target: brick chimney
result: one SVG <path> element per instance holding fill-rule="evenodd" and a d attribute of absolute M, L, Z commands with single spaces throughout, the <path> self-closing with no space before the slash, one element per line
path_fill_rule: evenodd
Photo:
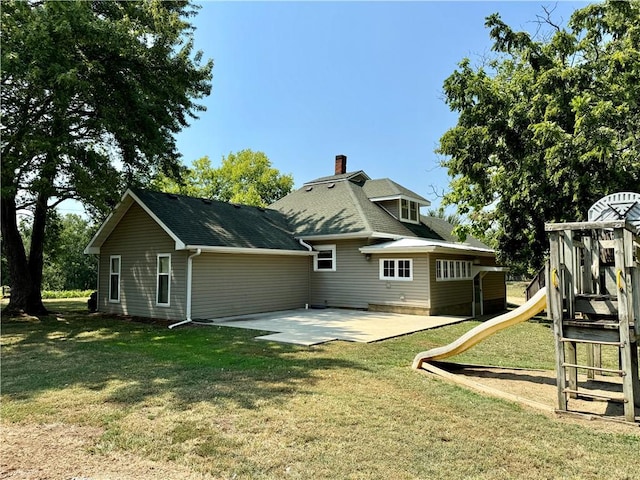
<path fill-rule="evenodd" d="M 346 173 L 347 161 L 347 156 L 345 155 L 336 155 L 335 160 L 335 175 L 338 175 Z"/>

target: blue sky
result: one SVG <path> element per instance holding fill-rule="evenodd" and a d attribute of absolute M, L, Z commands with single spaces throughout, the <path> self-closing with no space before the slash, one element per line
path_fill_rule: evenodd
<path fill-rule="evenodd" d="M 536 14 L 542 14 L 542 7 L 555 8 L 554 19 L 565 23 L 575 9 L 585 6 L 587 2 L 458 2 L 214 2 L 204 2 L 195 19 L 195 47 L 214 60 L 212 92 L 203 102 L 208 109 L 176 138 L 185 164 L 206 155 L 218 166 L 223 155 L 247 148 L 266 153 L 275 168 L 293 175 L 296 188 L 311 179 L 333 174 L 335 154 L 345 154 L 348 158 L 348 170 L 364 170 L 373 178 L 388 177 L 432 200 L 432 207 L 440 204 L 431 187 L 439 191 L 447 189 L 449 179 L 434 151 L 442 134 L 456 123 L 456 115 L 450 112 L 443 99 L 442 84 L 464 57 L 478 60 L 490 52 L 491 43 L 483 21 L 490 13 L 499 12 L 506 23 L 515 28 L 536 32 Z"/>
<path fill-rule="evenodd" d="M 483 20 L 492 12 L 498 12 L 511 27 L 536 32 L 536 14 L 543 14 L 542 7 L 555 8 L 554 19 L 567 21 L 574 10 L 587 4 L 583 2 L 434 2 L 204 2 L 194 22 L 196 48 L 214 60 L 212 93 L 204 102 L 208 110 L 177 138 L 185 164 L 207 154 L 216 166 L 224 155 L 246 148 L 265 152 L 276 169 L 293 175 L 297 188 L 306 181 L 333 173 L 335 154 L 345 154 L 348 158 L 348 170 L 364 170 L 373 178 L 388 177 L 438 203 L 431 186 L 439 190 L 447 189 L 449 179 L 434 151 L 442 134 L 456 123 L 457 116 L 449 110 L 443 99 L 442 84 L 463 58 L 477 59 L 490 52 L 491 43 Z"/>

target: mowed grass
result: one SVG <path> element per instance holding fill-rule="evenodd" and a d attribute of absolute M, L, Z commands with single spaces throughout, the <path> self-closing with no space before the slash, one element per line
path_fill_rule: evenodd
<path fill-rule="evenodd" d="M 180 465 L 213 478 L 384 479 L 467 479 L 544 478 L 609 479 L 640 478 L 635 458 L 640 448 L 640 436 L 633 430 L 617 434 L 598 425 L 547 416 L 518 405 L 486 397 L 409 368 L 416 352 L 448 343 L 478 323 L 468 322 L 372 344 L 338 342 L 307 348 L 253 340 L 257 332 L 223 327 L 185 327 L 174 329 L 84 313 L 84 302 L 59 300 L 46 305 L 61 313 L 40 319 L 2 319 L 2 423 L 35 424 L 53 422 L 103 428 L 102 435 L 86 454 L 96 456 L 122 452 L 141 458 Z M 521 367 L 552 369 L 554 356 L 550 325 L 542 320 L 518 325 L 500 333 L 460 356 L 455 361 Z"/>

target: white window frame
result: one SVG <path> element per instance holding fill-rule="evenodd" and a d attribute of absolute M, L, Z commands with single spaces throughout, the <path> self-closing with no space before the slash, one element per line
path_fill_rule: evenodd
<path fill-rule="evenodd" d="M 472 264 L 471 261 L 456 259 L 453 260 L 449 259 L 436 259 L 436 281 L 440 282 L 445 281 L 459 281 L 472 280 L 471 268 Z"/>
<path fill-rule="evenodd" d="M 419 206 L 418 202 L 412 200 L 401 198 L 399 207 L 399 216 L 401 221 L 412 223 L 419 224 Z M 403 203 L 406 202 L 407 212 L 407 216 L 403 216 Z M 415 218 L 411 218 L 412 216 L 412 212 L 415 213 Z"/>
<path fill-rule="evenodd" d="M 383 258 L 379 260 L 379 279 L 387 281 L 413 281 L 413 259 L 405 258 Z M 400 262 L 409 262 L 409 277 L 399 277 L 400 269 Z M 393 266 L 393 276 L 385 276 L 385 262 L 392 262 Z"/>
<path fill-rule="evenodd" d="M 157 254 L 156 269 L 156 286 L 155 305 L 162 307 L 170 307 L 171 289 L 171 254 L 164 253 L 162 254 Z M 163 303 L 159 302 L 160 286 L 160 280 L 161 276 L 167 276 L 167 302 Z M 169 267 L 168 272 L 160 272 L 160 258 L 168 258 L 169 262 Z"/>
<path fill-rule="evenodd" d="M 314 271 L 327 272 L 332 271 L 336 271 L 336 244 L 327 244 L 325 245 L 314 245 L 314 249 L 318 253 L 314 257 Z M 333 262 L 331 263 L 332 267 L 330 268 L 323 268 L 319 267 L 318 262 L 318 258 L 321 251 L 323 252 L 330 251 L 332 252 L 331 261 Z M 322 260 L 328 260 L 327 258 Z"/>
<path fill-rule="evenodd" d="M 108 299 L 109 303 L 120 303 L 121 277 L 122 264 L 121 255 L 111 255 L 109 258 L 109 288 Z M 112 278 L 113 276 L 117 276 L 117 297 L 113 299 L 113 295 L 112 284 L 113 286 Z M 114 259 L 118 259 L 118 271 L 115 273 L 112 269 Z"/>

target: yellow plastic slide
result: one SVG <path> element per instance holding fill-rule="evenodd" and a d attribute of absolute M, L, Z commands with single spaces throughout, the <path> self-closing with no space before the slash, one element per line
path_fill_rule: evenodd
<path fill-rule="evenodd" d="M 436 348 L 417 354 L 413 362 L 413 368 L 418 369 L 422 367 L 422 363 L 425 362 L 442 359 L 462 353 L 493 334 L 506 328 L 529 319 L 546 309 L 546 288 L 542 288 L 530 299 L 526 303 L 515 309 L 481 324 L 477 326 L 450 344 L 445 346 Z"/>

